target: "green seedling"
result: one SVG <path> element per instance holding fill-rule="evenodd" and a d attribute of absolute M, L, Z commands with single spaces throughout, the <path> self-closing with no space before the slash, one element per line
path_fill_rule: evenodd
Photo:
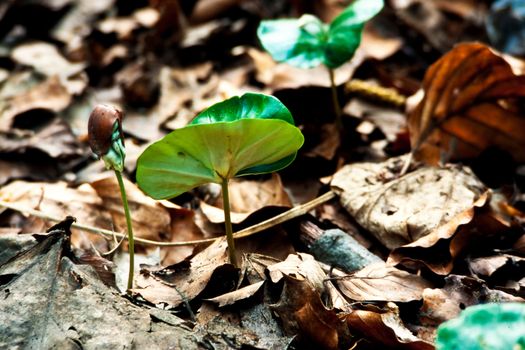
<path fill-rule="evenodd" d="M 122 172 L 124 168 L 125 152 L 122 128 L 122 113 L 114 107 L 105 105 L 97 105 L 91 113 L 88 123 L 88 138 L 90 147 L 95 155 L 103 160 L 107 169 L 113 169 L 119 186 L 127 224 L 129 253 L 130 258 L 127 288 L 129 289 L 133 288 L 134 265 L 134 240 L 131 219 L 127 197 L 122 177 Z"/>
<path fill-rule="evenodd" d="M 149 146 L 138 159 L 137 170 L 137 181 L 141 189 L 154 198 L 159 199 L 172 198 L 200 185 L 208 183 L 219 183 L 222 187 L 225 224 L 230 262 L 237 266 L 237 261 L 234 244 L 230 215 L 228 181 L 236 176 L 267 173 L 277 171 L 287 166 L 295 159 L 298 149 L 302 146 L 304 139 L 287 108 L 275 97 L 259 94 L 248 93 L 239 97 L 234 97 L 214 105 L 202 112 L 187 126 L 172 132 L 159 141 Z"/>
<path fill-rule="evenodd" d="M 343 128 L 342 119 L 342 112 L 339 102 L 334 76 L 334 70 L 352 58 L 361 40 L 361 36 L 365 23 L 379 12 L 384 7 L 383 0 L 356 0 L 329 24 L 325 24 L 318 18 L 307 13 L 298 19 L 289 19 L 267 20 L 262 21 L 258 29 L 258 36 L 263 46 L 277 62 L 286 62 L 291 65 L 301 68 L 312 68 L 323 64 L 328 68 L 337 128 L 342 132 Z"/>
<path fill-rule="evenodd" d="M 525 350 L 525 304 L 521 303 L 506 303 L 500 304 L 494 303 L 486 304 L 469 307 L 461 313 L 459 317 L 443 323 L 438 329 L 436 344 L 436 350 L 442 350 Z"/>

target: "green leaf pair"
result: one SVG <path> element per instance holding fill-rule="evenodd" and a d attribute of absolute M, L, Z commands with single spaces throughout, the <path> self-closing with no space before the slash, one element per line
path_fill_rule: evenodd
<path fill-rule="evenodd" d="M 188 126 L 174 131 L 159 141 L 149 146 L 139 158 L 137 168 L 137 181 L 140 187 L 153 198 L 160 199 L 172 198 L 200 185 L 211 182 L 220 183 L 235 176 L 266 173 L 280 170 L 292 162 L 304 141 L 303 135 L 295 125 L 290 112 L 278 99 L 266 95 L 249 93 L 239 97 L 234 97 L 217 104 L 200 113 Z"/>
<path fill-rule="evenodd" d="M 383 0 L 356 0 L 329 24 L 325 24 L 318 18 L 312 15 L 304 15 L 298 19 L 290 19 L 268 20 L 262 21 L 258 29 L 258 36 L 263 46 L 272 56 L 277 61 L 282 61 L 301 68 L 312 68 L 322 64 L 332 69 L 337 68 L 352 58 L 361 40 L 361 35 L 365 22 L 377 14 L 384 7 Z"/>

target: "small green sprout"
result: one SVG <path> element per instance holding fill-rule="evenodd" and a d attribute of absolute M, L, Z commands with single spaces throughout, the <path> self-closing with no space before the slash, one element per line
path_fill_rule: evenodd
<path fill-rule="evenodd" d="M 299 129 L 294 125 L 294 121 L 289 111 L 279 100 L 274 97 L 261 94 L 248 93 L 238 97 L 234 97 L 214 105 L 203 111 L 187 126 L 172 132 L 159 141 L 149 146 L 138 159 L 137 170 L 137 181 L 141 189 L 154 198 L 159 199 L 172 198 L 200 185 L 212 182 L 221 184 L 223 198 L 225 222 L 229 258 L 232 265 L 237 265 L 230 214 L 228 181 L 236 176 L 267 173 L 277 171 L 287 166 L 295 159 L 298 150 L 305 140 Z"/>
<path fill-rule="evenodd" d="M 328 68 L 331 86 L 334 109 L 336 117 L 336 123 L 341 133 L 343 129 L 342 119 L 342 112 L 339 102 L 334 76 L 334 70 L 352 58 L 361 40 L 361 36 L 365 23 L 379 12 L 384 6 L 383 0 L 356 0 L 350 5 L 329 24 L 325 24 L 318 18 L 312 15 L 306 14 L 298 19 L 289 19 L 267 20 L 262 21 L 258 29 L 258 36 L 263 46 L 277 62 L 286 62 L 291 65 L 301 68 L 312 68 L 323 64 Z"/>
<path fill-rule="evenodd" d="M 88 123 L 88 140 L 93 153 L 104 161 L 106 168 L 114 170 L 119 186 L 127 224 L 129 253 L 130 257 L 130 262 L 127 289 L 133 288 L 134 264 L 134 240 L 130 213 L 125 188 L 121 174 L 124 168 L 125 152 L 122 128 L 122 113 L 114 107 L 106 105 L 97 105 L 91 113 Z"/>

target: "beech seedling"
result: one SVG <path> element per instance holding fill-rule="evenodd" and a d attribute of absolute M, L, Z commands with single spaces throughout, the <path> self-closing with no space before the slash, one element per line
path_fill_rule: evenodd
<path fill-rule="evenodd" d="M 216 183 L 222 186 L 226 235 L 230 262 L 237 265 L 230 215 L 228 181 L 236 176 L 267 173 L 277 171 L 289 165 L 295 158 L 298 150 L 304 142 L 303 135 L 295 125 L 289 110 L 276 97 L 260 94 L 248 93 L 238 97 L 234 97 L 211 106 L 195 117 L 191 123 L 183 128 L 175 130 L 147 148 L 138 159 L 137 170 L 137 181 L 141 189 L 154 198 L 159 199 L 172 198 L 200 185 L 208 183 Z"/>
<path fill-rule="evenodd" d="M 334 70 L 352 58 L 361 40 L 361 36 L 365 23 L 379 12 L 384 6 L 383 0 L 356 0 L 350 5 L 329 24 L 325 24 L 317 17 L 307 13 L 298 19 L 288 19 L 266 20 L 262 21 L 258 28 L 257 34 L 262 45 L 277 62 L 284 62 L 300 68 L 312 68 L 323 64 L 328 68 L 332 92 L 333 101 L 337 125 L 340 131 L 342 130 L 341 109 L 339 103 L 334 77 Z"/>
<path fill-rule="evenodd" d="M 104 161 L 106 168 L 114 171 L 119 187 L 125 214 L 128 234 L 128 242 L 130 261 L 127 288 L 129 289 L 133 288 L 134 265 L 134 240 L 130 213 L 125 188 L 122 177 L 122 172 L 124 168 L 125 153 L 123 132 L 122 131 L 122 113 L 114 107 L 106 105 L 97 105 L 91 113 L 88 123 L 88 141 L 91 149 L 96 156 Z"/>

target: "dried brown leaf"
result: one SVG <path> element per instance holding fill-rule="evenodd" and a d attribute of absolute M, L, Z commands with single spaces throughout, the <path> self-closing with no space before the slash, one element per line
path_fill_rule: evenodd
<path fill-rule="evenodd" d="M 278 315 L 287 334 L 297 334 L 305 344 L 310 344 L 313 348 L 330 349 L 336 349 L 344 347 L 349 337 L 347 326 L 339 320 L 334 310 L 330 310 L 325 307 L 321 301 L 319 292 L 306 280 L 299 280 L 292 277 L 286 276 L 284 288 L 281 294 L 280 299 L 277 303 L 270 306 L 274 312 Z"/>
<path fill-rule="evenodd" d="M 222 295 L 206 300 L 216 303 L 220 307 L 231 305 L 235 304 L 238 301 L 244 300 L 250 298 L 258 292 L 261 288 L 264 285 L 265 281 L 260 281 L 250 285 Z"/>
<path fill-rule="evenodd" d="M 345 166 L 335 174 L 331 184 L 333 190 L 340 195 L 340 200 L 343 206 L 355 219 L 358 223 L 369 231 L 388 248 L 392 249 L 417 240 L 425 236 L 437 227 L 447 222 L 455 215 L 471 207 L 473 202 L 484 192 L 484 186 L 472 173 L 468 168 L 459 166 L 444 168 L 425 167 L 401 177 L 397 176 L 399 170 L 398 165 L 405 158 L 393 158 L 384 163 L 362 163 Z"/>
<path fill-rule="evenodd" d="M 488 243 L 492 237 L 497 237 L 509 229 L 506 223 L 499 220 L 490 210 L 489 206 L 490 192 L 485 192 L 472 206 L 457 214 L 447 222 L 433 230 L 427 235 L 411 243 L 393 250 L 388 259 L 387 264 L 402 264 L 408 266 L 416 266 L 425 265 L 435 273 L 446 276 L 452 270 L 455 258 L 469 248 L 470 244 Z"/>
<path fill-rule="evenodd" d="M 191 301 L 200 294 L 207 286 L 215 272 L 221 270 L 226 274 L 230 274 L 236 271 L 234 267 L 228 263 L 227 248 L 227 244 L 225 239 L 219 239 L 208 247 L 196 255 L 190 260 L 169 267 L 163 270 L 157 271 L 151 271 L 143 270 L 137 280 L 137 287 L 131 291 L 136 295 L 139 295 L 148 301 L 154 304 L 164 304 L 171 308 L 175 308 L 186 300 Z M 222 281 L 221 288 L 215 288 L 213 291 L 214 296 L 230 291 L 232 287 L 236 285 Z"/>
<path fill-rule="evenodd" d="M 317 261 L 311 255 L 304 253 L 298 253 L 296 254 L 290 254 L 286 260 L 272 265 L 267 268 L 269 272 L 270 278 L 273 283 L 276 283 L 286 276 L 293 278 L 299 281 L 307 280 L 321 294 L 324 290 L 324 280 L 326 279 L 326 275 Z"/>
<path fill-rule="evenodd" d="M 345 276 L 337 275 L 337 279 L 336 283 L 343 295 L 352 300 L 359 301 L 383 301 L 406 302 L 422 299 L 423 290 L 432 287 L 430 283 L 419 276 L 388 266 L 383 263 L 373 263 L 353 274 Z"/>
<path fill-rule="evenodd" d="M 434 346 L 430 343 L 420 339 L 410 332 L 403 323 L 399 315 L 399 308 L 393 303 L 388 303 L 385 309 L 381 310 L 374 308 L 353 311 L 346 316 L 346 321 L 351 330 L 358 331 L 362 334 L 365 339 L 381 345 L 388 348 L 398 348 L 414 350 L 433 350 Z"/>
<path fill-rule="evenodd" d="M 435 164 L 440 158 L 440 151 L 445 150 L 452 154 L 455 159 L 473 158 L 489 147 L 497 147 L 508 152 L 518 161 L 525 161 L 525 115 L 516 99 L 525 98 L 525 76 L 518 76 L 514 74 L 511 66 L 500 56 L 485 45 L 477 43 L 467 43 L 458 45 L 430 67 L 427 71 L 423 82 L 424 98 L 409 115 L 409 128 L 411 135 L 411 143 L 417 158 Z"/>
<path fill-rule="evenodd" d="M 159 203 L 146 195 L 133 183 L 126 179 L 124 179 L 125 186 L 129 203 L 134 235 L 138 237 L 154 240 L 161 240 L 161 237 L 170 231 L 170 226 L 171 220 L 169 212 Z M 111 214 L 114 225 L 114 229 L 119 232 L 126 232 L 126 221 L 122 203 L 120 191 L 115 176 L 111 175 L 102 179 L 95 181 L 90 184 L 102 200 L 106 212 Z"/>

